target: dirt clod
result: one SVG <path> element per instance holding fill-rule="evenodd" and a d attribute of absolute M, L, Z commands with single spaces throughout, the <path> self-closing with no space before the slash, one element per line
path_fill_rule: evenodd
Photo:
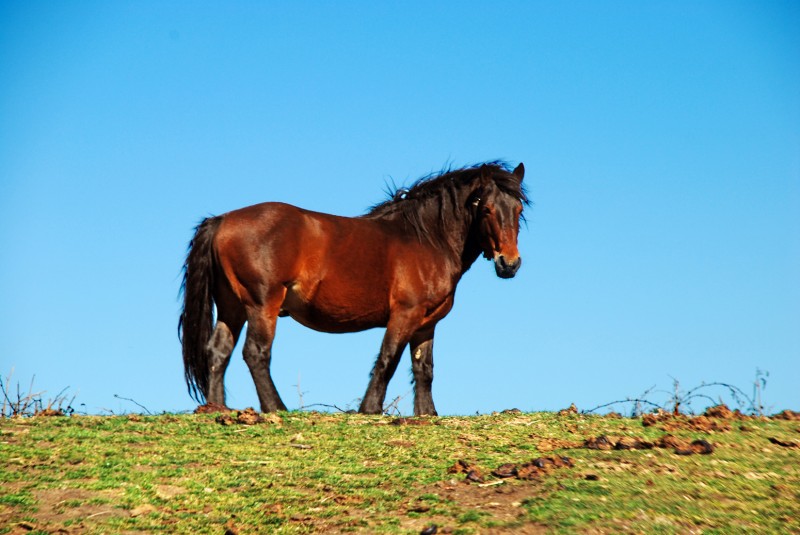
<path fill-rule="evenodd" d="M 467 473 L 474 468 L 472 465 L 463 459 L 459 459 L 446 471 L 450 474 L 454 474 Z"/>
<path fill-rule="evenodd" d="M 478 483 L 483 483 L 483 478 L 480 471 L 477 469 L 473 469 L 466 473 L 465 479 L 468 481 Z"/>
<path fill-rule="evenodd" d="M 504 463 L 495 469 L 492 473 L 495 477 L 502 478 L 509 478 L 517 476 L 517 466 L 512 463 Z"/>
<path fill-rule="evenodd" d="M 242 411 L 238 411 L 234 414 L 230 413 L 220 414 L 215 419 L 216 423 L 224 426 L 228 426 L 237 424 L 244 425 L 253 425 L 265 422 L 264 417 L 252 408 L 248 408 Z"/>
<path fill-rule="evenodd" d="M 786 441 L 778 439 L 774 437 L 769 437 L 768 440 L 772 443 L 778 445 L 782 447 L 791 448 L 796 448 L 800 446 L 797 442 L 791 441 Z"/>
<path fill-rule="evenodd" d="M 586 440 L 583 446 L 588 449 L 599 450 L 610 450 L 614 448 L 614 444 L 604 435 L 602 435 L 597 437 L 593 437 Z"/>
<path fill-rule="evenodd" d="M 569 449 L 581 447 L 583 443 L 551 438 L 545 438 L 538 442 L 537 446 L 536 446 L 539 451 L 544 453 L 559 449 Z"/>
<path fill-rule="evenodd" d="M 645 427 L 649 427 L 655 425 L 664 421 L 670 420 L 675 417 L 671 414 L 659 409 L 657 412 L 653 413 L 644 414 L 642 417 L 642 425 Z"/>
<path fill-rule="evenodd" d="M 210 414 L 217 413 L 230 412 L 230 409 L 225 406 L 221 404 L 215 403 L 208 403 L 197 407 L 194 412 L 196 414 Z"/>
<path fill-rule="evenodd" d="M 570 458 L 561 456 L 553 456 L 549 457 L 541 457 L 522 464 L 505 463 L 501 465 L 491 473 L 496 477 L 503 478 L 515 477 L 521 480 L 531 480 L 536 479 L 554 469 L 574 466 L 573 462 Z"/>
<path fill-rule="evenodd" d="M 621 437 L 617 442 L 614 447 L 614 449 L 619 450 L 628 450 L 651 449 L 655 446 L 653 443 L 629 437 Z"/>
<path fill-rule="evenodd" d="M 65 416 L 64 410 L 58 409 L 53 409 L 49 407 L 35 413 L 34 416 L 52 417 Z"/>
<path fill-rule="evenodd" d="M 233 417 L 229 414 L 221 414 L 216 417 L 215 422 L 221 425 L 225 426 L 234 425 L 235 421 Z"/>
<path fill-rule="evenodd" d="M 693 453 L 700 454 L 704 455 L 713 453 L 714 449 L 713 445 L 707 441 L 703 439 L 699 439 L 692 442 L 690 447 Z"/>
<path fill-rule="evenodd" d="M 712 407 L 708 408 L 704 413 L 705 416 L 713 418 L 730 419 L 734 417 L 734 413 L 726 405 L 722 404 Z"/>
<path fill-rule="evenodd" d="M 569 415 L 576 414 L 579 412 L 575 404 L 573 402 L 568 408 L 560 410 L 558 413 L 559 416 L 564 416 Z"/>
<path fill-rule="evenodd" d="M 672 435 L 668 434 L 661 437 L 656 443 L 656 447 L 666 449 L 688 449 L 689 445 L 687 441 L 679 439 Z"/>
<path fill-rule="evenodd" d="M 427 425 L 431 425 L 431 421 L 427 419 L 421 418 L 404 418 L 400 417 L 402 418 L 397 418 L 391 421 L 390 425 L 400 426 L 405 425 L 421 425 L 419 426 Z"/>
<path fill-rule="evenodd" d="M 800 420 L 800 412 L 789 410 L 785 410 L 777 414 L 772 417 L 774 419 L 794 421 Z"/>
<path fill-rule="evenodd" d="M 252 408 L 247 408 L 243 411 L 238 411 L 236 419 L 237 423 L 245 425 L 252 425 L 263 422 L 262 416 L 258 413 Z"/>

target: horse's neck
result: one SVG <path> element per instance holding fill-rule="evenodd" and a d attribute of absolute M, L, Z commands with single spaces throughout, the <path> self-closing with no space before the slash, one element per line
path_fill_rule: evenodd
<path fill-rule="evenodd" d="M 443 217 L 439 214 L 429 214 L 430 221 L 426 221 L 427 227 L 437 236 L 428 236 L 430 243 L 440 249 L 443 256 L 449 259 L 454 268 L 459 272 L 458 277 L 468 270 L 481 254 L 480 248 L 473 236 L 472 219 L 466 214 L 460 218 L 447 214 Z"/>

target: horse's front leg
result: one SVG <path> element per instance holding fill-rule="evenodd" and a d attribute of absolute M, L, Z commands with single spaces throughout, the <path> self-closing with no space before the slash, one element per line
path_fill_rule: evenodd
<path fill-rule="evenodd" d="M 424 310 L 408 309 L 400 313 L 393 314 L 387 326 L 379 355 L 371 373 L 371 377 L 368 387 L 360 405 L 359 412 L 366 414 L 382 414 L 388 384 L 397 367 L 403 352 L 416 328 L 424 315 Z"/>
<path fill-rule="evenodd" d="M 414 382 L 414 416 L 437 415 L 432 396 L 433 366 L 433 344 L 434 330 L 431 328 L 414 334 L 411 339 L 410 344 Z"/>

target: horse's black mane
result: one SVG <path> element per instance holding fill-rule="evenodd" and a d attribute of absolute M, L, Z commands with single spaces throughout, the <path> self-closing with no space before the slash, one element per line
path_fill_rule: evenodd
<path fill-rule="evenodd" d="M 421 241 L 436 241 L 448 219 L 463 220 L 464 213 L 468 208 L 464 201 L 463 191 L 473 192 L 482 176 L 489 175 L 498 189 L 526 204 L 528 200 L 524 187 L 512 173 L 509 164 L 503 161 L 492 161 L 453 170 L 449 169 L 420 178 L 408 188 L 398 188 L 390 192 L 387 200 L 373 206 L 361 217 L 368 218 L 380 218 L 392 216 L 398 216 L 404 220 Z"/>

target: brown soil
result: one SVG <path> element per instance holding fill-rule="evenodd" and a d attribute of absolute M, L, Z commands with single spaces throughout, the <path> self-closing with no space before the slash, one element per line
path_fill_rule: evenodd
<path fill-rule="evenodd" d="M 21 522 L 6 525 L 4 520 L 0 514 L 0 524 L 10 529 L 9 534 L 17 535 L 34 531 L 50 533 L 82 533 L 91 530 L 91 526 L 96 523 L 94 519 L 107 519 L 111 516 L 122 517 L 130 516 L 130 512 L 111 504 L 120 502 L 122 492 L 115 490 L 92 491 L 81 489 L 48 489 L 35 491 L 34 495 L 38 508 L 35 522 Z M 90 504 L 89 502 L 99 499 L 109 500 L 109 504 Z M 60 527 L 67 521 L 73 522 L 68 528 Z"/>
<path fill-rule="evenodd" d="M 536 447 L 539 451 L 544 453 L 560 449 L 571 449 L 583 446 L 581 442 L 580 442 L 549 438 L 546 438 L 539 441 Z"/>
<path fill-rule="evenodd" d="M 252 408 L 247 408 L 241 411 L 231 412 L 223 414 L 219 414 L 215 420 L 218 424 L 226 426 L 233 425 L 254 425 L 264 423 L 272 423 L 276 424 L 281 422 L 281 418 L 273 413 L 265 415 L 257 412 Z"/>
<path fill-rule="evenodd" d="M 400 426 L 409 425 L 417 425 L 419 426 L 430 425 L 432 424 L 431 420 L 424 418 L 396 418 L 390 422 L 390 425 Z"/>
<path fill-rule="evenodd" d="M 231 412 L 231 409 L 230 409 L 224 405 L 215 403 L 208 403 L 197 407 L 194 412 L 196 414 L 201 414 L 224 413 Z"/>
<path fill-rule="evenodd" d="M 772 417 L 774 419 L 786 420 L 795 421 L 800 421 L 800 412 L 789 410 L 785 410 L 777 414 Z"/>
<path fill-rule="evenodd" d="M 800 444 L 794 441 L 781 440 L 773 437 L 769 437 L 768 440 L 772 443 L 778 445 L 782 447 L 791 448 L 796 448 L 800 447 Z"/>
<path fill-rule="evenodd" d="M 477 484 L 451 480 L 422 489 L 419 496 L 428 496 L 435 495 L 439 501 L 457 503 L 463 511 L 476 511 L 488 513 L 495 522 L 512 524 L 507 528 L 489 528 L 480 530 L 480 534 L 507 534 L 540 535 L 548 532 L 546 528 L 540 525 L 524 521 L 526 514 L 522 505 L 525 500 L 535 496 L 541 496 L 544 491 L 541 482 L 533 480 L 509 482 L 505 480 L 498 480 L 489 484 Z M 421 498 L 409 501 L 406 507 L 407 518 L 401 519 L 401 527 L 405 530 L 421 533 L 428 528 L 428 533 L 452 533 L 461 526 L 451 518 L 426 515 L 415 519 L 414 513 L 425 513 L 431 509 L 431 503 Z M 430 529 L 436 525 L 436 532 Z M 519 520 L 519 525 L 514 524 Z"/>
<path fill-rule="evenodd" d="M 731 431 L 732 427 L 730 420 L 744 421 L 752 418 L 743 414 L 738 410 L 732 411 L 724 404 L 708 408 L 703 415 L 693 417 L 680 414 L 674 414 L 663 411 L 643 415 L 641 424 L 646 427 L 659 425 L 666 431 L 687 430 L 708 433 Z"/>

